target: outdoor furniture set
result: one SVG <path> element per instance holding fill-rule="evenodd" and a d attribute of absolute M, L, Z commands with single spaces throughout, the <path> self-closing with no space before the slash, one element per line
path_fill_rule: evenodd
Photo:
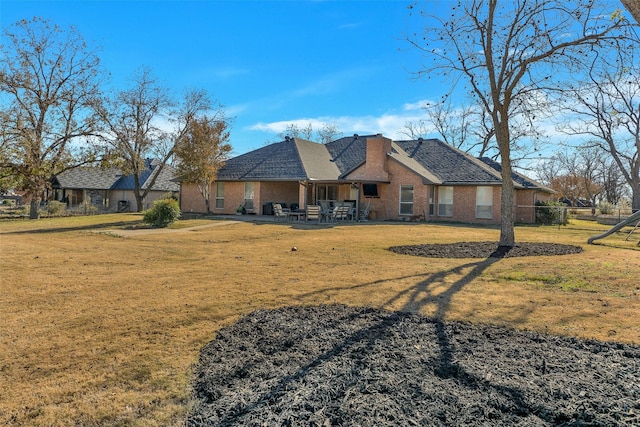
<path fill-rule="evenodd" d="M 300 221 L 304 219 L 306 221 L 329 222 L 361 220 L 366 220 L 368 215 L 368 208 L 361 210 L 360 219 L 356 218 L 356 209 L 349 203 L 344 203 L 336 202 L 332 208 L 319 205 L 309 205 L 303 210 L 295 210 L 284 208 L 278 203 L 273 204 L 274 221 L 278 221 L 281 219 L 288 222 L 293 220 Z"/>

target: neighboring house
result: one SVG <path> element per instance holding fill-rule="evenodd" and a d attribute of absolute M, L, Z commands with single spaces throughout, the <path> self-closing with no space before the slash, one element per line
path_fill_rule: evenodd
<path fill-rule="evenodd" d="M 269 145 L 231 159 L 221 168 L 211 190 L 211 206 L 214 213 L 233 214 L 241 204 L 250 212 L 269 215 L 271 203 L 284 203 L 302 208 L 309 204 L 331 205 L 337 201 L 352 201 L 358 212 L 365 207 L 371 212 L 371 219 L 417 219 L 482 223 L 500 223 L 501 181 L 499 164 L 487 159 L 477 159 L 436 139 L 393 141 L 380 135 L 364 136 L 353 135 L 323 145 L 297 138 L 288 138 L 282 142 Z M 514 208 L 517 222 L 535 223 L 534 205 L 536 201 L 548 200 L 552 194 L 551 190 L 519 174 L 513 174 L 516 191 Z M 205 202 L 194 184 L 181 183 L 181 207 L 184 212 L 205 212 Z"/>
<path fill-rule="evenodd" d="M 69 207 L 79 206 L 86 202 L 106 211 L 124 211 L 136 209 L 136 201 L 134 193 L 134 180 L 133 175 L 123 176 L 121 170 L 116 168 L 78 167 L 64 172 L 53 178 L 52 183 L 53 194 L 50 199 L 66 202 Z M 177 193 L 180 185 L 174 181 L 175 169 L 169 165 L 165 165 L 143 203 L 143 209 L 149 208 L 154 201 L 169 193 Z M 147 160 L 145 169 L 141 175 L 140 180 L 143 189 L 147 189 L 152 177 L 159 172 L 155 161 Z"/>

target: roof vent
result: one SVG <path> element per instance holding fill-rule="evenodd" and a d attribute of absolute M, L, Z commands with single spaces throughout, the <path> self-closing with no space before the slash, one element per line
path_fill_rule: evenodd
<path fill-rule="evenodd" d="M 418 139 L 418 144 L 422 144 L 423 142 L 423 138 L 421 137 L 419 138 Z"/>
<path fill-rule="evenodd" d="M 353 136 L 355 141 L 356 140 L 357 140 L 359 136 L 358 134 L 354 134 Z"/>
<path fill-rule="evenodd" d="M 291 139 L 287 134 L 285 137 L 285 141 L 289 141 Z"/>

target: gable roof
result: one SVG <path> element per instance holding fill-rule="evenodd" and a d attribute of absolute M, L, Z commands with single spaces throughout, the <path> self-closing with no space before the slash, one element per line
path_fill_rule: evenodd
<path fill-rule="evenodd" d="M 287 138 L 281 142 L 271 144 L 228 160 L 218 173 L 217 180 L 222 181 L 349 181 L 348 175 L 366 162 L 367 138 L 381 136 L 379 135 L 353 136 L 338 139 L 326 144 L 321 144 L 297 138 Z M 478 159 L 437 139 L 419 139 L 391 142 L 391 153 L 386 153 L 390 158 L 422 177 L 425 183 L 439 185 L 500 185 L 502 181 L 499 168 L 483 159 Z M 546 188 L 522 175 L 514 173 L 514 182 L 518 188 Z"/>
<path fill-rule="evenodd" d="M 99 190 L 110 189 L 121 177 L 121 171 L 116 168 L 110 168 L 104 169 L 100 168 L 83 166 L 74 168 L 61 173 L 54 177 L 54 186 L 62 188 L 77 189 L 86 189 Z"/>
<path fill-rule="evenodd" d="M 104 168 L 84 166 L 71 169 L 61 173 L 54 177 L 53 182 L 54 188 L 98 190 L 134 190 L 134 180 L 133 175 L 129 175 L 123 176 L 121 170 L 117 168 Z M 169 165 L 164 166 L 151 190 L 162 191 L 179 191 L 179 184 L 174 181 L 175 173 L 175 169 Z M 142 173 L 140 177 L 143 189 L 147 189 L 151 177 L 158 173 L 157 164 L 147 159 L 146 164 L 147 168 Z"/>
<path fill-rule="evenodd" d="M 274 143 L 228 160 L 219 171 L 217 176 L 217 180 L 230 181 L 236 180 L 245 181 L 281 181 L 304 180 L 337 180 L 341 172 L 331 160 L 331 156 L 324 145 L 297 138 L 287 138 L 285 141 Z"/>
<path fill-rule="evenodd" d="M 414 159 L 426 169 L 436 176 L 443 185 L 454 184 L 498 185 L 502 183 L 500 175 L 492 171 L 472 156 L 437 139 L 417 139 L 419 140 L 399 141 L 395 142 L 406 154 L 410 159 Z"/>

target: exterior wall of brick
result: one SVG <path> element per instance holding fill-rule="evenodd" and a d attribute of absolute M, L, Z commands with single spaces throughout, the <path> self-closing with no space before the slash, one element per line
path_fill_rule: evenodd
<path fill-rule="evenodd" d="M 389 177 L 387 153 L 391 151 L 391 140 L 381 136 L 367 138 L 366 155 L 366 159 L 365 164 L 349 175 L 350 179 L 365 181 L 389 181 Z"/>
<path fill-rule="evenodd" d="M 206 213 L 206 208 L 205 201 L 196 184 L 188 183 L 182 183 L 180 187 L 180 208 L 183 213 Z M 212 210 L 215 203 L 216 202 L 212 202 Z M 213 193 L 213 186 L 212 191 Z"/>
<path fill-rule="evenodd" d="M 515 218 L 517 222 L 526 223 L 535 223 L 535 210 L 534 206 L 537 201 L 548 201 L 552 199 L 552 194 L 535 190 L 520 190 L 516 192 L 516 216 Z"/>
<path fill-rule="evenodd" d="M 260 207 L 259 211 L 256 209 L 256 213 L 262 214 L 262 206 L 267 203 L 285 203 L 289 206 L 294 203 L 298 203 L 301 208 L 304 204 L 300 203 L 299 186 L 298 182 L 262 182 L 255 185 L 259 185 L 260 191 L 256 191 L 256 208 Z"/>
<path fill-rule="evenodd" d="M 501 186 L 493 186 L 491 218 L 477 218 L 476 207 L 477 185 L 463 185 L 453 186 L 453 214 L 449 217 L 438 215 L 438 186 L 425 185 L 422 177 L 389 157 L 387 153 L 391 151 L 391 140 L 381 136 L 367 139 L 366 163 L 350 173 L 346 180 L 353 182 L 378 182 L 378 197 L 364 197 L 361 187 L 359 205 L 361 209 L 368 206 L 372 217 L 380 220 L 409 218 L 420 215 L 426 220 L 488 224 L 499 224 L 501 220 Z M 254 213 L 261 214 L 265 203 L 286 203 L 288 207 L 293 203 L 298 203 L 301 208 L 307 203 L 315 202 L 315 185 L 306 186 L 295 182 L 254 182 Z M 536 200 L 547 200 L 552 196 L 544 192 L 529 190 L 516 190 L 515 202 L 516 221 L 528 223 L 535 222 L 534 204 Z M 225 194 L 224 209 L 215 209 L 214 195 L 212 186 L 212 211 L 218 213 L 235 214 L 237 206 L 244 202 L 244 182 L 225 182 Z M 205 212 L 204 200 L 194 184 L 182 184 L 181 197 L 183 212 Z M 400 215 L 400 192 L 403 185 L 413 185 L 413 214 Z M 338 187 L 338 201 L 353 199 L 350 183 L 335 183 Z M 433 186 L 434 212 L 430 216 L 430 193 Z"/>

